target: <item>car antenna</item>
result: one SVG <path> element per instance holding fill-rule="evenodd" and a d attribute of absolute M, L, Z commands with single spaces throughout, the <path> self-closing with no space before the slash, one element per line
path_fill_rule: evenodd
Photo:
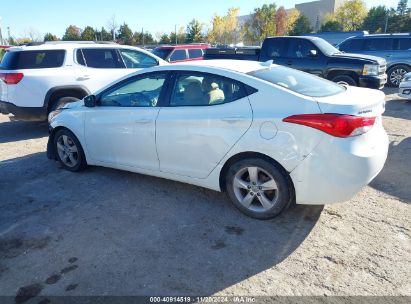
<path fill-rule="evenodd" d="M 273 60 L 269 60 L 261 63 L 262 66 L 266 66 L 270 68 L 271 68 L 272 64 L 273 66 L 274 61 Z"/>

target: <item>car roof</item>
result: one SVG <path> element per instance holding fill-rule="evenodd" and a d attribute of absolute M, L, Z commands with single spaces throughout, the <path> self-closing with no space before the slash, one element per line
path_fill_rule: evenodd
<path fill-rule="evenodd" d="M 392 33 L 390 34 L 370 34 L 358 36 L 354 36 L 349 38 L 350 39 L 363 39 L 382 38 L 409 38 L 411 37 L 411 33 Z"/>
<path fill-rule="evenodd" d="M 140 48 L 132 46 L 125 45 L 121 45 L 114 43 L 98 43 L 86 41 L 82 42 L 67 42 L 58 41 L 54 42 L 50 42 L 33 45 L 26 45 L 11 47 L 10 50 L 13 51 L 17 51 L 22 50 L 20 51 L 33 50 L 60 50 L 64 49 L 66 50 L 70 49 L 83 48 L 131 48 L 146 51 Z"/>

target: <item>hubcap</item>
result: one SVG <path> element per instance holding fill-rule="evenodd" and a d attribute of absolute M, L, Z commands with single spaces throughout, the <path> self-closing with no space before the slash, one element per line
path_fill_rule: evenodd
<path fill-rule="evenodd" d="M 406 70 L 399 68 L 392 71 L 392 73 L 390 75 L 390 79 L 391 83 L 397 86 L 399 86 L 399 85 L 402 80 L 404 76 L 407 72 Z"/>
<path fill-rule="evenodd" d="M 63 135 L 58 138 L 57 143 L 57 150 L 59 157 L 64 164 L 69 167 L 75 167 L 78 163 L 79 154 L 78 153 L 78 149 L 75 143 L 70 137 L 66 135 Z"/>
<path fill-rule="evenodd" d="M 264 212 L 272 208 L 276 203 L 278 199 L 278 188 L 274 178 L 270 173 L 259 167 L 247 167 L 242 169 L 234 176 L 233 185 L 234 192 L 237 199 L 244 207 L 252 211 L 259 212 Z"/>

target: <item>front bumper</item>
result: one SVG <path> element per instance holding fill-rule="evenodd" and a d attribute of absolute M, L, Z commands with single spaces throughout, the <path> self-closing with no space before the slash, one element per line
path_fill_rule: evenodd
<path fill-rule="evenodd" d="M 5 115 L 12 114 L 14 115 L 16 119 L 28 121 L 43 121 L 47 120 L 47 109 L 44 107 L 19 107 L 11 103 L 3 101 L 0 101 L 0 113 Z"/>
<path fill-rule="evenodd" d="M 406 81 L 408 82 L 404 82 L 400 83 L 399 90 L 399 96 L 403 98 L 411 100 L 411 81 Z"/>
<path fill-rule="evenodd" d="M 385 74 L 380 74 L 382 75 L 374 76 L 360 76 L 359 79 L 359 86 L 373 89 L 382 89 L 385 85 L 387 82 L 387 75 Z"/>
<path fill-rule="evenodd" d="M 388 136 L 381 125 L 374 130 L 371 130 L 367 133 L 357 137 L 347 138 L 332 138 L 324 139 L 308 157 L 295 169 L 290 174 L 294 184 L 296 196 L 296 200 L 297 204 L 319 205 L 348 201 L 365 186 L 371 182 L 380 172 L 383 168 L 387 157 L 389 144 Z"/>

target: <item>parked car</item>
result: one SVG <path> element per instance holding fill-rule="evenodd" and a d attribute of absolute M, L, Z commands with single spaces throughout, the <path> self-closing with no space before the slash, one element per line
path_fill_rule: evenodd
<path fill-rule="evenodd" d="M 321 38 L 325 40 L 334 46 L 338 45 L 345 40 L 352 37 L 367 35 L 369 34 L 368 31 L 349 31 L 345 32 L 339 31 L 335 31 L 331 32 L 323 32 L 311 33 L 303 34 L 303 36 L 312 36 Z"/>
<path fill-rule="evenodd" d="M 388 138 L 382 124 L 382 114 L 385 108 L 384 94 L 376 90 L 341 86 L 329 81 L 290 68 L 251 61 L 216 60 L 154 67 L 127 76 L 79 102 L 70 104 L 50 115 L 50 134 L 48 144 L 48 157 L 59 161 L 64 168 L 70 171 L 79 171 L 89 165 L 109 167 L 167 178 L 220 191 L 226 191 L 236 207 L 249 216 L 267 220 L 277 215 L 295 200 L 300 204 L 326 204 L 348 200 L 379 173 L 387 158 Z"/>
<path fill-rule="evenodd" d="M 154 54 L 162 59 L 171 63 L 177 63 L 181 62 L 192 61 L 203 60 L 204 52 L 210 45 L 204 44 L 194 44 L 192 45 L 187 45 L 165 46 L 161 46 L 154 49 L 153 52 Z"/>
<path fill-rule="evenodd" d="M 38 121 L 47 120 L 48 113 L 69 102 L 76 101 L 121 77 L 140 69 L 167 63 L 150 52 L 130 46 L 122 46 L 115 44 L 100 44 L 91 42 L 75 43 L 66 43 L 54 42 L 31 46 L 25 46 L 9 48 L 0 64 L 0 113 L 7 114 L 12 113 L 17 119 Z"/>
<path fill-rule="evenodd" d="M 255 48 L 244 48 L 228 49 L 214 48 L 206 50 L 205 59 L 239 59 L 256 60 L 264 62 L 272 59 L 274 63 L 286 66 L 313 74 L 335 82 L 349 85 L 379 89 L 383 88 L 387 80 L 386 72 L 386 62 L 383 58 L 372 56 L 352 54 L 344 54 L 323 39 L 315 37 L 300 36 L 296 37 L 291 36 L 289 37 L 280 37 L 266 38 L 263 43 L 261 49 Z"/>
<path fill-rule="evenodd" d="M 406 73 L 408 74 L 405 74 L 399 86 L 399 96 L 406 99 L 411 100 L 411 73 Z"/>
<path fill-rule="evenodd" d="M 405 34 L 384 34 L 366 35 L 347 39 L 338 46 L 341 51 L 345 52 L 372 55 L 385 58 L 387 62 L 388 85 L 398 87 L 402 79 L 406 73 L 411 72 L 411 33 Z"/>

